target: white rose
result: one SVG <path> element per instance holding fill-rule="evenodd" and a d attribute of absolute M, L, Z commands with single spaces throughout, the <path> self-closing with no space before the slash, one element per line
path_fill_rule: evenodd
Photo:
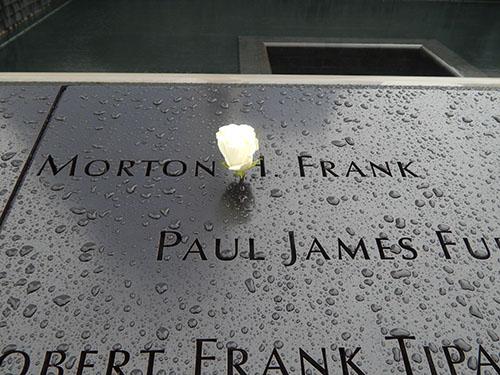
<path fill-rule="evenodd" d="M 259 148 L 258 140 L 254 128 L 248 125 L 241 125 L 231 124 L 219 128 L 219 130 L 216 135 L 218 146 L 220 151 L 224 157 L 227 166 L 230 170 L 244 172 L 254 166 L 253 156 Z"/>

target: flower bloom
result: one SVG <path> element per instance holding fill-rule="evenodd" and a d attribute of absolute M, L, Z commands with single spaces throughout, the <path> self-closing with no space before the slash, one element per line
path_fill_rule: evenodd
<path fill-rule="evenodd" d="M 231 124 L 220 127 L 216 135 L 218 147 L 224 158 L 228 169 L 238 172 L 244 172 L 255 165 L 253 158 L 255 153 L 259 148 L 259 143 L 254 129 L 249 125 L 242 125 Z"/>

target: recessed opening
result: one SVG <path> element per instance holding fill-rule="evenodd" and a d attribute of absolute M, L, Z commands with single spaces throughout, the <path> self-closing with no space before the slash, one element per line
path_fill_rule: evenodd
<path fill-rule="evenodd" d="M 267 45 L 266 48 L 272 74 L 297 74 L 348 75 L 380 75 L 403 76 L 458 76 L 445 64 L 438 60 L 422 46 L 372 46 L 368 45 L 360 46 L 297 46 Z"/>

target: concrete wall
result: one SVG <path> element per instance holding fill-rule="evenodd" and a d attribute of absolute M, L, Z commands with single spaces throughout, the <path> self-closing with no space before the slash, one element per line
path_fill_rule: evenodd
<path fill-rule="evenodd" d="M 20 29 L 28 26 L 29 24 L 67 0 L 0 0 L 0 40 L 6 38 Z"/>

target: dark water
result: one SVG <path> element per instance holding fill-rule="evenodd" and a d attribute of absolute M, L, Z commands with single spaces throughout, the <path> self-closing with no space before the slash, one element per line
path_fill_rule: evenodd
<path fill-rule="evenodd" d="M 343 48 L 329 47 L 325 48 L 319 47 L 274 47 L 267 47 L 267 51 L 271 68 L 273 74 L 314 74 L 337 75 L 380 75 L 403 76 L 454 76 L 452 72 L 443 66 L 421 48 Z"/>
<path fill-rule="evenodd" d="M 270 0 L 192 1 L 172 0 L 166 1 L 144 0 L 74 0 L 69 5 L 11 43 L 0 51 L 0 71 L 83 71 L 235 73 L 239 71 L 237 37 L 243 35 L 325 37 L 417 38 L 437 39 L 488 75 L 500 75 L 500 2 L 459 3 L 453 2 L 375 1 Z"/>

